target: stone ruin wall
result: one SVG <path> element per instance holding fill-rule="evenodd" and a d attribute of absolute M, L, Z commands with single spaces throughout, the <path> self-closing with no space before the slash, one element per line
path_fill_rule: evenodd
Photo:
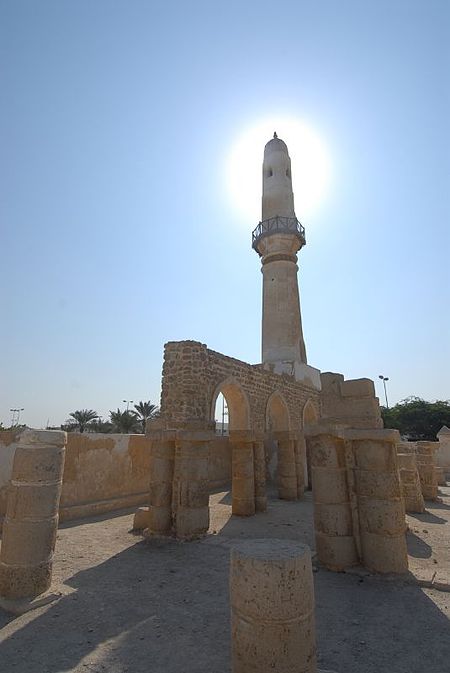
<path fill-rule="evenodd" d="M 144 435 L 107 434 L 95 433 L 74 433 L 68 433 L 60 508 L 60 521 L 91 516 L 105 512 L 141 504 L 146 501 L 148 490 L 151 441 Z M 0 531 L 6 510 L 8 491 L 14 457 L 21 433 L 12 431 L 0 432 Z"/>
<path fill-rule="evenodd" d="M 292 376 L 275 374 L 267 370 L 261 365 L 251 365 L 244 362 L 208 349 L 206 345 L 194 341 L 168 342 L 165 347 L 162 381 L 161 406 L 161 418 L 167 428 L 181 428 L 190 424 L 197 424 L 205 429 L 214 429 L 214 406 L 216 398 L 223 384 L 236 385 L 241 389 L 248 402 L 248 427 L 235 427 L 240 430 L 249 429 L 256 433 L 264 433 L 266 428 L 266 413 L 269 399 L 274 392 L 279 392 L 286 403 L 289 414 L 290 429 L 300 430 L 303 426 L 303 411 L 308 400 L 312 404 L 318 417 L 320 416 L 320 393 L 315 389 L 297 381 Z"/>
<path fill-rule="evenodd" d="M 366 378 L 347 380 L 340 373 L 324 372 L 321 376 L 322 391 L 321 396 L 321 416 L 329 422 L 355 428 L 376 428 L 383 429 L 383 422 L 381 417 L 379 401 L 375 394 L 374 382 Z"/>

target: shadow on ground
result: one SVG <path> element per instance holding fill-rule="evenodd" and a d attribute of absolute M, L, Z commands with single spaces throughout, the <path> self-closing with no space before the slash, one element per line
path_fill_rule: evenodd
<path fill-rule="evenodd" d="M 431 546 L 422 539 L 412 532 L 408 531 L 406 536 L 407 544 L 408 555 L 416 558 L 420 558 L 424 559 L 431 558 L 432 554 L 432 550 Z"/>
<path fill-rule="evenodd" d="M 141 540 L 129 546 L 130 515 L 107 522 L 98 521 L 79 529 L 94 545 L 107 524 L 126 548 L 100 563 L 72 575 L 65 582 L 76 591 L 48 607 L 13 620 L 0 611 L 3 627 L 0 654 L 0 671 L 11 673 L 230 673 L 228 570 L 230 547 L 234 538 L 249 537 L 287 537 L 304 540 L 301 531 L 311 530 L 311 521 L 303 521 L 311 505 L 270 501 L 268 512 L 248 519 L 230 518 L 217 536 L 210 535 L 205 541 L 184 543 L 168 539 Z M 450 596 L 373 576 L 361 577 L 344 573 L 332 573 L 321 569 L 314 575 L 316 594 L 316 611 L 320 667 L 344 673 L 442 673 L 449 670 L 450 652 L 449 621 L 435 603 Z M 69 550 L 76 531 L 69 529 L 66 540 Z"/>

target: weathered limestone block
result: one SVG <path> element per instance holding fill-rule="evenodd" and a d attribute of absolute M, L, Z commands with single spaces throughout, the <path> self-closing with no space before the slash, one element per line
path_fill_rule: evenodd
<path fill-rule="evenodd" d="M 172 488 L 174 468 L 176 432 L 171 430 L 163 430 L 159 431 L 153 431 L 150 435 L 152 439 L 150 461 L 150 479 L 149 500 L 148 533 L 166 535 L 171 533 L 173 525 L 172 508 Z"/>
<path fill-rule="evenodd" d="M 211 433 L 198 431 L 178 431 L 176 441 L 174 475 L 172 501 L 172 513 L 174 520 L 174 527 L 177 538 L 187 539 L 204 535 L 209 527 L 209 474 L 208 470 L 209 452 L 209 444 L 212 439 Z"/>
<path fill-rule="evenodd" d="M 358 558 L 354 535 L 352 515 L 346 469 L 345 452 L 345 442 L 343 436 L 342 429 L 336 426 L 317 425 L 306 437 L 311 463 L 312 483 L 314 506 L 314 520 L 316 547 L 319 560 L 322 564 L 331 570 L 342 570 L 358 563 Z"/>
<path fill-rule="evenodd" d="M 136 531 L 147 529 L 149 527 L 150 519 L 150 512 L 149 507 L 139 507 L 137 511 L 135 512 L 133 520 L 133 530 Z"/>
<path fill-rule="evenodd" d="M 58 522 L 58 513 L 64 464 L 66 432 L 31 430 L 26 429 L 21 435 L 15 452 L 3 531 L 3 538 L 0 550 L 0 596 L 6 600 L 32 599 L 48 590 L 51 584 L 53 558 Z"/>
<path fill-rule="evenodd" d="M 255 475 L 253 445 L 254 443 L 254 434 L 250 431 L 237 431 L 230 431 L 230 440 L 232 447 L 232 514 L 240 516 L 250 516 L 254 515 L 256 510 L 255 503 Z"/>
<path fill-rule="evenodd" d="M 254 477 L 255 491 L 255 507 L 256 511 L 262 512 L 266 511 L 267 507 L 266 484 L 266 469 L 265 458 L 264 439 L 260 438 L 255 440 L 253 444 Z"/>
<path fill-rule="evenodd" d="M 316 655 L 314 609 L 314 594 L 310 551 L 308 547 L 293 541 L 264 539 L 245 542 L 238 545 L 231 551 L 230 588 L 232 644 L 232 673 L 316 673 Z"/>
<path fill-rule="evenodd" d="M 415 452 L 404 453 L 399 451 L 403 451 L 403 445 L 408 443 L 401 443 L 397 445 L 399 471 L 406 512 L 423 512 L 425 508 L 424 503 L 417 466 L 416 456 Z"/>
<path fill-rule="evenodd" d="M 405 573 L 408 569 L 406 538 L 405 512 L 398 468 L 396 445 L 400 436 L 396 430 L 358 430 L 352 429 L 345 432 L 346 439 L 351 442 L 355 463 L 362 560 L 365 567 L 376 572 L 387 573 Z"/>
<path fill-rule="evenodd" d="M 423 496 L 425 500 L 436 500 L 438 493 L 438 487 L 435 460 L 435 454 L 438 444 L 437 442 L 423 441 L 416 442 L 417 450 L 417 464 Z"/>
<path fill-rule="evenodd" d="M 278 494 L 280 499 L 291 500 L 297 500 L 298 495 L 297 486 L 297 465 L 295 451 L 295 446 L 297 438 L 296 434 L 289 431 L 280 431 L 273 434 L 278 443 L 278 453 L 277 476 Z"/>

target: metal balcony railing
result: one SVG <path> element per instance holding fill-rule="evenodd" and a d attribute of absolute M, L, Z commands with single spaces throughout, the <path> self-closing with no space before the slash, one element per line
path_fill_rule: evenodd
<path fill-rule="evenodd" d="M 275 233 L 296 233 L 304 246 L 306 242 L 305 235 L 305 229 L 297 218 L 292 218 L 278 216 L 270 218 L 259 223 L 252 233 L 252 246 L 255 250 L 260 239 L 268 235 Z"/>

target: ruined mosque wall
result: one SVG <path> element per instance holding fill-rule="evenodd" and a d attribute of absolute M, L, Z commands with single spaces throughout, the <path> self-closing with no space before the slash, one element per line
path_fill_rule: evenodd
<path fill-rule="evenodd" d="M 60 521 L 86 517 L 126 507 L 136 506 L 145 503 L 148 498 L 151 439 L 143 435 L 107 434 L 95 433 L 68 433 L 62 491 L 60 503 Z M 210 446 L 209 476 L 211 489 L 227 485 L 231 480 L 231 448 L 227 437 L 217 437 Z M 6 510 L 7 493 L 18 436 L 18 432 L 6 431 L 0 433 L 0 531 Z"/>
<path fill-rule="evenodd" d="M 303 411 L 308 399 L 320 416 L 319 392 L 315 389 L 297 381 L 293 377 L 286 374 L 279 375 L 267 370 L 261 365 L 252 365 L 209 349 L 206 345 L 193 341 L 180 341 L 165 344 L 161 400 L 161 416 L 167 427 L 180 428 L 190 423 L 209 424 L 213 429 L 214 404 L 218 393 L 224 386 L 237 387 L 241 390 L 248 405 L 248 427 L 234 427 L 238 429 L 249 429 L 261 434 L 265 431 L 267 406 L 270 396 L 276 392 L 281 394 L 289 411 L 290 430 L 300 430 L 303 425 Z"/>
<path fill-rule="evenodd" d="M 379 401 L 375 394 L 375 389 L 373 381 L 367 378 L 345 380 L 342 374 L 327 372 L 323 372 L 320 377 L 322 386 L 321 401 L 322 419 L 349 427 L 358 428 L 383 428 L 383 422 L 381 416 Z"/>
<path fill-rule="evenodd" d="M 60 505 L 60 517 L 62 521 L 141 504 L 145 501 L 146 494 L 148 490 L 150 457 L 150 442 L 146 436 L 139 435 L 89 433 L 68 433 L 62 491 Z"/>
<path fill-rule="evenodd" d="M 117 509 L 142 504 L 146 500 L 149 482 L 150 440 L 143 435 L 68 433 L 62 491 L 60 505 L 60 520 L 79 518 Z M 9 431 L 0 433 L 0 526 L 6 510 L 6 497 L 18 435 Z"/>

